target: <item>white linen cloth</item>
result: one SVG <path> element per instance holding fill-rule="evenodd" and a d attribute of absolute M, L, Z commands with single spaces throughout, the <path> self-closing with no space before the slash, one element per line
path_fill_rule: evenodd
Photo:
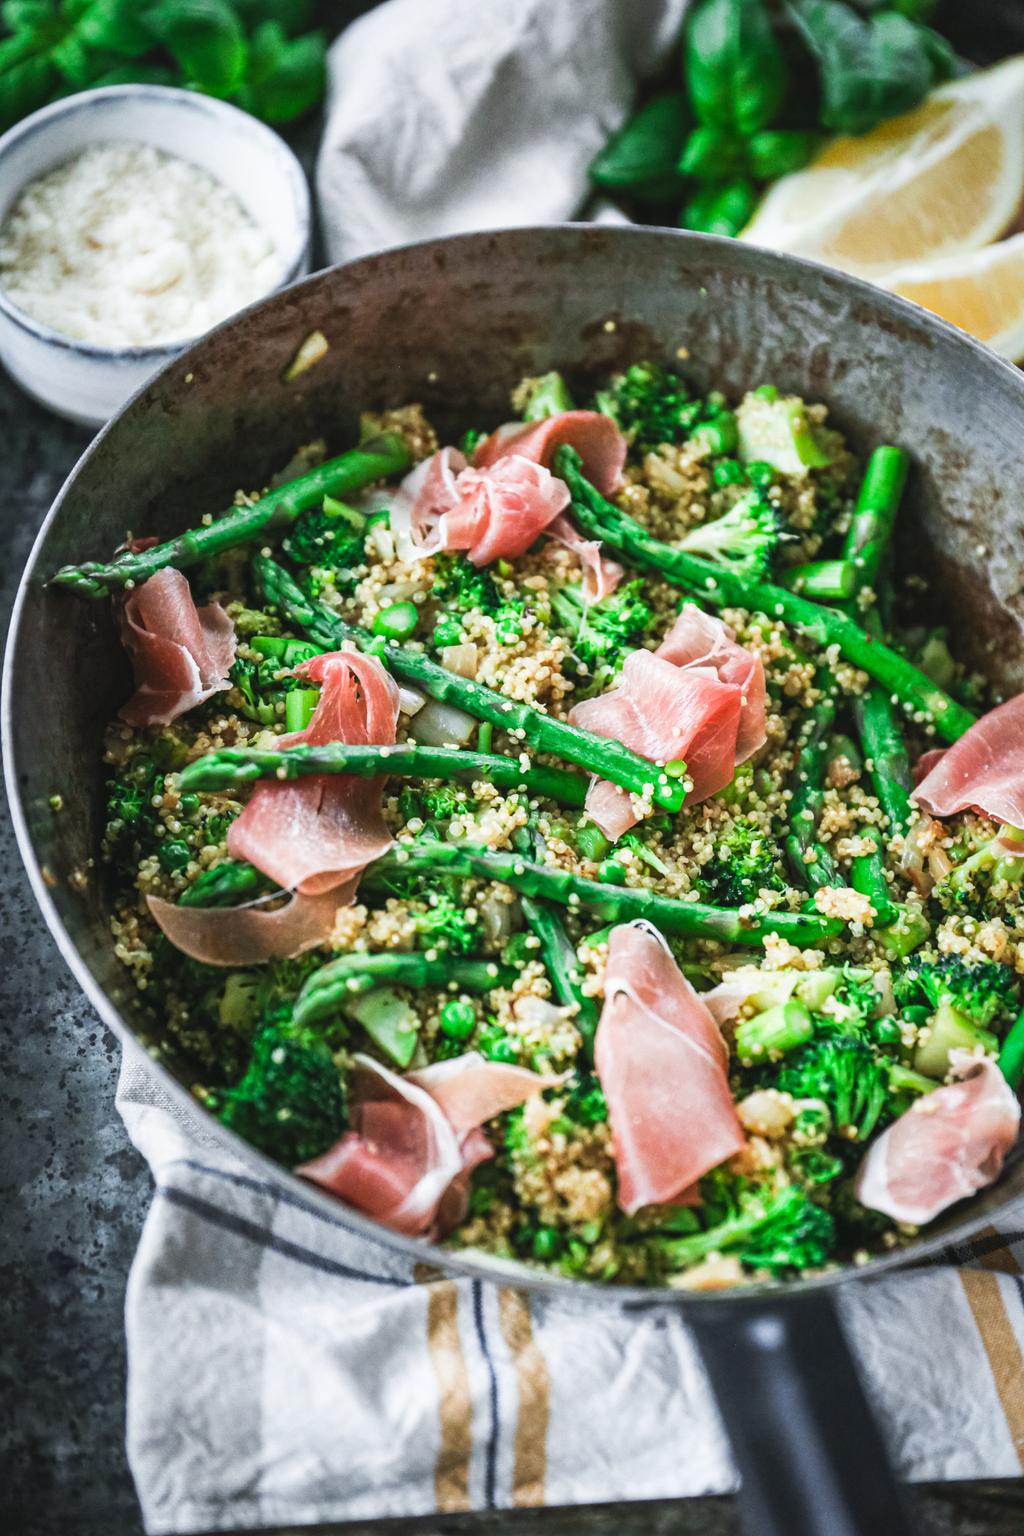
<path fill-rule="evenodd" d="M 328 259 L 338 262 L 411 241 L 476 230 L 566 221 L 578 215 L 589 201 L 588 164 L 633 106 L 638 79 L 651 75 L 677 43 L 687 0 L 390 0 L 351 24 L 330 50 L 327 118 L 315 179 Z"/>
<path fill-rule="evenodd" d="M 151 1165 L 157 1190 L 131 1274 L 126 1307 L 129 1362 L 128 1451 L 149 1533 L 171 1533 L 415 1515 L 461 1510 L 719 1493 L 735 1482 L 728 1449 L 689 1334 L 676 1316 L 626 1316 L 533 1299 L 508 1287 L 426 1276 L 379 1244 L 362 1240 L 258 1179 L 161 1093 L 139 1052 L 126 1054 L 117 1101 L 130 1136 Z M 677 36 L 686 0 L 391 0 L 348 29 L 331 50 L 329 111 L 317 178 L 327 251 L 337 261 L 403 241 L 474 229 L 570 219 L 588 203 L 588 162 L 633 104 L 636 77 L 654 70 Z M 959 1259 L 973 1267 L 923 1270 L 843 1290 L 843 1311 L 900 1469 L 918 1479 L 1019 1476 L 1024 1456 L 1024 1312 L 1018 1259 L 1024 1255 L 1024 1205 Z"/>
<path fill-rule="evenodd" d="M 735 1486 L 728 1447 L 689 1333 L 677 1316 L 622 1314 L 534 1298 L 507 1287 L 422 1273 L 381 1244 L 361 1239 L 264 1183 L 162 1094 L 141 1054 L 132 1050 L 123 1065 L 117 1100 L 129 1134 L 153 1169 L 157 1192 L 131 1274 L 126 1307 L 129 1360 L 128 1451 L 148 1533 L 182 1533 L 502 1508 L 712 1494 Z M 1020 1476 L 1024 1453 L 1024 1307 L 1019 1263 L 1024 1256 L 1024 1203 L 949 1264 L 843 1288 L 842 1312 L 899 1470 L 920 1480 Z"/>

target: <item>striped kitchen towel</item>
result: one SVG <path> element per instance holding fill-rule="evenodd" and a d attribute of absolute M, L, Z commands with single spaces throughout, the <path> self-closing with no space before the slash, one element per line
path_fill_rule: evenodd
<path fill-rule="evenodd" d="M 127 1129 L 152 1168 L 157 1190 L 127 1288 L 128 1452 L 149 1533 L 210 1531 L 515 1507 L 718 1494 L 735 1486 L 728 1448 L 691 1339 L 678 1315 L 625 1315 L 467 1279 L 445 1279 L 367 1240 L 255 1176 L 164 1094 L 134 1050 L 125 1060 L 117 1098 Z M 898 1465 L 907 1477 L 924 1480 L 1019 1476 L 1024 1466 L 1024 1204 L 949 1263 L 843 1289 L 843 1313 Z"/>

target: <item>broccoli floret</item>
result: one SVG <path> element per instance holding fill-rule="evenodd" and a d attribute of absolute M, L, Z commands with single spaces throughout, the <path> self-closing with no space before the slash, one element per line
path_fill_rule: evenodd
<path fill-rule="evenodd" d="M 599 602 L 587 604 L 579 584 L 566 585 L 556 591 L 551 600 L 553 618 L 570 639 L 577 663 L 585 667 L 594 684 L 604 686 L 619 670 L 626 655 L 637 648 L 650 629 L 655 615 L 642 597 L 643 581 L 636 579 L 621 586 L 613 593 Z"/>
<path fill-rule="evenodd" d="M 730 510 L 718 518 L 691 529 L 678 544 L 679 548 L 756 580 L 762 579 L 770 570 L 773 555 L 783 536 L 783 522 L 777 509 L 755 489 L 739 498 Z"/>
<path fill-rule="evenodd" d="M 353 569 L 365 564 L 365 542 L 367 519 L 362 513 L 328 496 L 321 506 L 302 513 L 282 542 L 282 548 L 295 563 L 335 573 L 334 585 L 354 584 Z"/>
<path fill-rule="evenodd" d="M 714 856 L 702 867 L 701 878 L 706 892 L 719 904 L 735 907 L 754 901 L 762 889 L 780 891 L 787 888 L 781 872 L 781 854 L 773 839 L 751 823 L 737 821 L 719 838 Z"/>
<path fill-rule="evenodd" d="M 531 379 L 518 391 L 515 402 L 520 408 L 524 421 L 538 421 L 573 409 L 573 401 L 563 377 L 555 370 L 542 376 Z"/>
<path fill-rule="evenodd" d="M 494 620 L 498 641 L 511 644 L 521 637 L 523 617 L 527 604 L 526 598 L 517 592 L 506 597 L 488 571 L 475 567 L 463 554 L 436 556 L 432 594 L 438 599 L 442 609 L 435 632 L 435 644 L 442 646 L 457 642 L 459 627 L 456 616 L 478 610 Z"/>
<path fill-rule="evenodd" d="M 426 912 L 410 913 L 413 927 L 424 948 L 436 948 L 458 954 L 473 954 L 480 948 L 480 928 L 473 909 L 455 900 L 445 891 L 430 894 Z M 474 913 L 471 921 L 469 913 Z"/>
<path fill-rule="evenodd" d="M 681 443 L 703 414 L 702 402 L 691 399 L 683 380 L 652 362 L 636 363 L 612 378 L 607 388 L 595 395 L 594 408 L 613 418 L 635 447 L 641 448 Z"/>
<path fill-rule="evenodd" d="M 572 1082 L 565 1104 L 564 1113 L 568 1118 L 581 1125 L 592 1125 L 608 1120 L 608 1107 L 605 1095 L 596 1077 L 589 1073 L 579 1073 Z"/>
<path fill-rule="evenodd" d="M 836 1133 L 849 1140 L 866 1141 L 888 1115 L 888 1081 L 885 1067 L 865 1041 L 851 1034 L 827 1033 L 818 1036 L 787 1057 L 775 1080 L 775 1087 L 797 1099 L 819 1099 L 828 1106 Z"/>
<path fill-rule="evenodd" d="M 153 759 L 145 754 L 136 754 L 122 766 L 119 773 L 108 780 L 106 788 L 106 824 L 103 848 L 106 859 L 120 871 L 134 873 L 141 859 L 155 851 L 159 841 L 155 832 L 160 820 L 152 802 L 162 791 L 164 779 Z"/>
<path fill-rule="evenodd" d="M 295 1033 L 280 1024 L 270 1024 L 261 1029 L 254 1040 L 249 1064 L 241 1080 L 232 1088 L 210 1090 L 209 1105 L 220 1121 L 259 1149 L 291 1168 L 321 1154 L 336 1141 L 345 1128 L 346 1120 L 340 1076 L 326 1044 L 309 1032 Z"/>
<path fill-rule="evenodd" d="M 727 1201 L 715 1200 L 720 1210 L 725 1205 L 725 1214 L 703 1231 L 678 1238 L 654 1240 L 656 1258 L 674 1268 L 685 1268 L 712 1253 L 735 1252 L 745 1267 L 775 1274 L 811 1269 L 826 1263 L 835 1248 L 834 1222 L 828 1211 L 814 1203 L 803 1189 L 794 1184 L 770 1191 L 739 1178 L 732 1180 Z M 721 1195 L 725 1180 L 717 1180 L 716 1194 Z"/>
<path fill-rule="evenodd" d="M 936 899 L 947 909 L 985 917 L 988 908 L 1000 908 L 1024 886 L 1024 831 L 1005 826 L 999 833 L 958 863 L 935 890 Z"/>
<path fill-rule="evenodd" d="M 1019 1006 L 1018 984 L 1009 967 L 990 961 L 968 961 L 957 955 L 944 955 L 933 961 L 915 954 L 893 980 L 894 994 L 901 1007 L 927 1003 L 936 1011 L 944 1004 L 949 1005 L 973 1024 L 981 1027 L 1008 1022 L 1017 1013 Z"/>

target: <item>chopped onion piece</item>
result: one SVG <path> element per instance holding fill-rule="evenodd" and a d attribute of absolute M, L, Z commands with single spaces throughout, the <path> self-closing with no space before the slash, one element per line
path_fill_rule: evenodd
<path fill-rule="evenodd" d="M 399 687 L 400 712 L 410 718 L 419 713 L 427 702 L 427 697 L 419 690 L 407 684 L 401 683 Z"/>
<path fill-rule="evenodd" d="M 477 645 L 473 642 L 463 642 L 458 644 L 443 647 L 440 657 L 441 665 L 447 670 L 468 679 L 475 678 L 479 664 L 479 655 Z"/>
<path fill-rule="evenodd" d="M 416 715 L 411 728 L 411 734 L 419 743 L 429 746 L 466 746 L 473 737 L 478 723 L 471 715 L 448 704 L 433 700 L 429 700 Z"/>

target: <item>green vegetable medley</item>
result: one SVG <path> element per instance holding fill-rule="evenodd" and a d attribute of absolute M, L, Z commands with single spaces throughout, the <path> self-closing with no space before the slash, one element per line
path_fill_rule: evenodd
<path fill-rule="evenodd" d="M 958 739 L 987 704 L 984 681 L 959 664 L 943 631 L 920 620 L 921 579 L 895 570 L 887 546 L 910 465 L 902 449 L 883 445 L 859 465 L 824 410 L 765 385 L 733 403 L 651 363 L 637 363 L 581 402 L 613 417 L 629 444 L 622 484 L 611 499 L 599 493 L 570 445 L 557 449 L 552 469 L 570 488 L 574 523 L 627 569 L 612 595 L 588 603 L 573 553 L 550 539 L 478 569 L 461 553 L 404 559 L 380 484 L 393 484 L 438 444 L 417 406 L 367 419 L 363 445 L 329 460 L 314 444 L 300 477 L 225 512 L 171 543 L 60 571 L 56 583 L 91 598 L 139 584 L 170 563 L 188 571 L 197 598 L 220 597 L 239 638 L 229 686 L 165 726 L 110 725 L 104 858 L 111 884 L 114 944 L 158 1026 L 194 1064 L 197 1096 L 228 1126 L 291 1168 L 325 1153 L 351 1124 L 353 1058 L 368 1056 L 399 1075 L 471 1053 L 549 1076 L 549 1087 L 485 1126 L 495 1154 L 473 1170 L 465 1215 L 446 1240 L 576 1276 L 709 1287 L 815 1270 L 905 1242 L 909 1231 L 857 1202 L 854 1178 L 870 1142 L 948 1077 L 951 1050 L 996 1057 L 1014 1084 L 1024 1068 L 1024 838 L 973 810 L 936 822 L 910 802 L 910 766 L 925 749 Z M 608 1099 L 594 1062 L 610 927 L 640 917 L 657 927 L 696 992 L 716 995 L 743 1149 L 699 1180 L 699 1203 L 620 1210 Z M 370 864 L 324 946 L 253 967 L 205 966 L 177 952 L 151 920 L 147 897 L 203 912 L 287 898 L 265 874 L 227 852 L 227 834 L 257 782 L 340 774 L 381 781 L 392 850 Z M 630 654 L 658 647 L 687 601 L 720 615 L 765 669 L 768 737 L 720 791 L 693 805 L 684 762 L 658 763 L 567 721 L 571 706 L 614 689 Z M 789 56 L 764 5 L 703 4 L 688 40 L 690 88 L 707 128 L 743 138 L 768 130 L 788 100 Z M 412 702 L 404 702 L 395 746 L 282 744 L 281 735 L 309 724 L 320 690 L 293 670 L 320 652 L 351 646 L 378 657 Z M 592 774 L 630 791 L 638 819 L 613 842 L 583 806 Z M 573 404 L 566 382 L 552 375 L 516 391 L 516 406 L 533 421 Z M 915 20 L 878 11 L 847 19 L 863 38 L 919 37 Z M 828 114 L 880 111 L 896 98 L 866 91 L 823 97 Z M 841 4 L 788 5 L 808 33 Z M 737 28 L 761 62 L 751 73 L 729 65 Z"/>
<path fill-rule="evenodd" d="M 697 0 L 688 13 L 683 42 L 683 87 L 650 98 L 605 146 L 590 168 L 596 186 L 657 214 L 661 221 L 712 234 L 736 235 L 749 220 L 766 185 L 805 166 L 830 133 L 859 134 L 918 105 L 931 88 L 954 73 L 954 54 L 944 39 L 925 24 L 935 0 Z"/>

